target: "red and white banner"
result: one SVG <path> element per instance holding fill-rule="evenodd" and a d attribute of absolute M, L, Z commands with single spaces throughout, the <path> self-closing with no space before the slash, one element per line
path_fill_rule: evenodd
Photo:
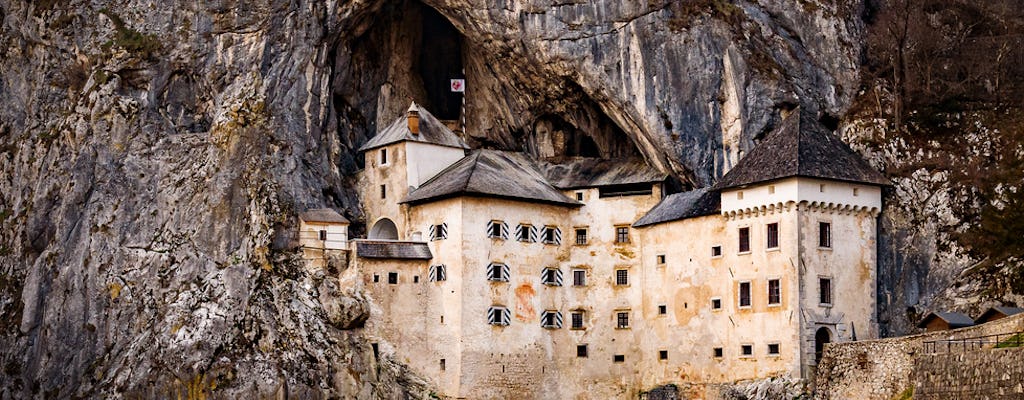
<path fill-rule="evenodd" d="M 454 92 L 460 92 L 460 93 L 465 91 L 465 80 L 463 79 L 451 79 L 450 83 L 451 91 Z"/>

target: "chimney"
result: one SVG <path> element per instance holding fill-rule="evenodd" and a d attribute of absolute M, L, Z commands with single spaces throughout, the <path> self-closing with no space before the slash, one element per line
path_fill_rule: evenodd
<path fill-rule="evenodd" d="M 414 135 L 418 135 L 420 131 L 419 130 L 419 113 L 417 105 L 413 102 L 408 110 L 407 118 L 409 131 Z"/>

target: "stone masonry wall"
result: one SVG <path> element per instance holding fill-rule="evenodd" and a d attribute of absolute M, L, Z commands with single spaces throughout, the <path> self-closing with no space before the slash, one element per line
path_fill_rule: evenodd
<path fill-rule="evenodd" d="M 815 383 L 815 399 L 845 399 L 888 400 L 914 385 L 915 366 L 919 359 L 923 362 L 936 355 L 924 355 L 924 341 L 957 339 L 1024 331 L 1024 313 L 978 326 L 947 331 L 935 332 L 884 339 L 830 344 L 826 348 L 816 374 Z M 957 366 L 949 365 L 953 370 Z"/>
<path fill-rule="evenodd" d="M 1012 348 L 986 349 L 973 351 L 922 355 L 915 362 L 912 379 L 915 388 L 913 398 L 917 400 L 1004 399 L 1024 399 L 1024 346 Z"/>

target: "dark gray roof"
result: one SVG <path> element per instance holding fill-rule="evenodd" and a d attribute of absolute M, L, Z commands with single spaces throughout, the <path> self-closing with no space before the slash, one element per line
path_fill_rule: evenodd
<path fill-rule="evenodd" d="M 873 168 L 847 145 L 816 121 L 796 111 L 788 117 L 733 168 L 714 185 L 714 189 L 719 190 L 795 176 L 838 180 L 884 186 L 891 185 L 890 181 Z"/>
<path fill-rule="evenodd" d="M 613 159 L 585 158 L 580 157 L 569 159 L 564 162 L 545 162 L 540 165 L 546 178 L 551 185 L 560 189 L 571 189 L 628 184 L 661 182 L 668 178 L 667 174 L 650 166 L 641 159 Z"/>
<path fill-rule="evenodd" d="M 504 198 L 569 206 L 580 206 L 578 202 L 567 197 L 547 182 L 532 160 L 521 153 L 492 150 L 477 150 L 439 173 L 409 194 L 402 202 L 415 204 L 463 195 L 469 195 Z"/>
<path fill-rule="evenodd" d="M 922 328 L 924 327 L 935 318 L 941 319 L 947 323 L 950 328 L 957 328 L 970 326 L 974 326 L 974 321 L 968 316 L 964 314 L 956 312 L 932 312 L 925 316 L 918 325 L 918 327 Z"/>
<path fill-rule="evenodd" d="M 665 197 L 645 215 L 633 224 L 634 227 L 640 227 L 683 219 L 716 214 L 720 212 L 720 193 L 705 188 L 685 192 L 677 193 Z"/>
<path fill-rule="evenodd" d="M 1004 316 L 1009 316 L 1024 312 L 1024 308 L 999 306 L 989 308 L 983 313 L 975 320 L 976 322 L 983 321 L 988 321 L 991 317 L 999 315 Z"/>
<path fill-rule="evenodd" d="M 411 259 L 428 260 L 433 257 L 426 242 L 379 241 L 371 240 L 356 240 L 356 253 L 358 257 L 366 258 L 389 259 Z"/>
<path fill-rule="evenodd" d="M 299 214 L 299 218 L 304 221 L 309 222 L 338 223 L 341 224 L 348 224 L 350 221 L 332 209 L 326 208 L 321 208 L 317 209 L 310 209 Z"/>
<path fill-rule="evenodd" d="M 411 133 L 408 127 L 408 114 L 403 114 L 387 127 L 381 131 L 362 146 L 358 151 L 364 151 L 383 146 L 404 141 L 411 141 L 465 149 L 469 149 L 468 145 L 456 134 L 443 123 L 423 108 L 414 103 L 410 106 L 410 110 L 418 110 L 419 120 L 419 134 L 415 135 Z"/>

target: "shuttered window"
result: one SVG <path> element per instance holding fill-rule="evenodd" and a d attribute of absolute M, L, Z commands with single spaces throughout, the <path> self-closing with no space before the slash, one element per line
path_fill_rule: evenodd
<path fill-rule="evenodd" d="M 492 263 L 488 265 L 487 272 L 487 280 L 495 282 L 508 282 L 510 277 L 510 271 L 509 267 L 505 264 L 501 263 Z"/>
<path fill-rule="evenodd" d="M 446 281 L 446 266 L 442 264 L 438 265 L 430 266 L 428 276 L 429 281 L 435 282 L 440 281 Z"/>
<path fill-rule="evenodd" d="M 536 242 L 538 238 L 538 233 L 537 228 L 531 225 L 527 224 L 521 224 L 516 226 L 515 235 L 517 241 L 531 243 Z"/>
<path fill-rule="evenodd" d="M 768 282 L 768 305 L 777 305 L 781 303 L 781 281 L 778 279 L 769 279 Z"/>
<path fill-rule="evenodd" d="M 506 326 L 510 324 L 511 316 L 510 310 L 503 306 L 493 306 L 488 309 L 487 320 L 490 325 L 502 326 Z"/>
<path fill-rule="evenodd" d="M 556 268 L 544 268 L 541 273 L 542 279 L 542 283 L 546 285 L 553 286 L 563 286 L 563 276 L 562 271 Z"/>
<path fill-rule="evenodd" d="M 432 225 L 428 228 L 428 235 L 432 241 L 437 240 L 448 239 L 448 228 L 446 223 L 440 223 L 442 224 Z"/>
<path fill-rule="evenodd" d="M 506 240 L 509 238 L 509 228 L 508 224 L 502 221 L 495 220 L 488 222 L 487 227 L 487 234 L 489 238 L 492 238 Z"/>
<path fill-rule="evenodd" d="M 562 314 L 558 311 L 552 310 L 545 310 L 541 315 L 541 323 L 542 327 L 549 329 L 558 329 L 562 328 L 563 322 Z"/>

